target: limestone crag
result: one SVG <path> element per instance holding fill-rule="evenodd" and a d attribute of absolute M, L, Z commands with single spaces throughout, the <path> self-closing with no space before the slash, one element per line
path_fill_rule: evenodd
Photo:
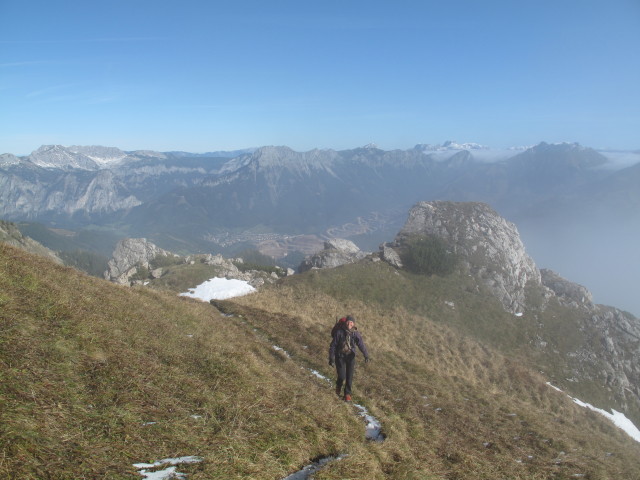
<path fill-rule="evenodd" d="M 243 270 L 237 267 L 244 263 L 242 258 L 228 259 L 220 255 L 207 254 L 191 255 L 183 257 L 162 249 L 142 237 L 141 239 L 125 239 L 119 242 L 113 254 L 113 258 L 108 263 L 108 269 L 104 274 L 105 279 L 123 285 L 144 285 L 153 280 L 162 277 L 168 270 L 164 268 L 153 268 L 153 261 L 162 256 L 171 257 L 170 264 L 182 264 L 193 265 L 201 263 L 215 267 L 213 276 L 221 278 L 244 280 L 256 289 L 266 283 L 274 283 L 279 277 L 275 272 L 270 273 L 259 270 Z M 148 275 L 142 278 L 139 274 L 139 269 L 148 269 Z M 282 277 L 290 272 L 281 269 Z"/>
<path fill-rule="evenodd" d="M 576 360 L 572 374 L 574 378 L 579 380 L 585 378 L 599 381 L 617 396 L 626 412 L 630 407 L 637 412 L 640 408 L 640 364 L 637 359 L 640 358 L 640 320 L 628 313 L 612 307 L 598 305 L 593 308 L 592 315 L 583 321 L 580 328 L 584 331 L 593 332 L 594 338 L 598 342 L 594 345 L 585 345 L 568 355 Z M 593 365 L 598 366 L 595 375 L 585 372 L 593 372 Z"/>
<path fill-rule="evenodd" d="M 625 411 L 631 406 L 637 409 L 640 404 L 640 365 L 637 360 L 640 356 L 640 320 L 628 313 L 613 307 L 594 304 L 591 292 L 586 287 L 569 281 L 549 269 L 541 269 L 542 284 L 551 291 L 560 304 L 579 313 L 578 329 L 596 342 L 581 345 L 576 351 L 568 352 L 567 356 L 572 359 L 572 380 L 584 379 L 595 380 L 604 385 L 619 398 Z"/>
<path fill-rule="evenodd" d="M 526 313 L 529 318 L 536 318 L 538 311 L 544 310 L 555 302 L 564 309 L 567 325 L 571 323 L 575 329 L 574 350 L 559 352 L 554 330 L 540 334 L 532 344 L 541 351 L 551 348 L 552 355 L 563 355 L 567 362 L 566 380 L 573 382 L 589 381 L 606 386 L 626 412 L 640 412 L 640 365 L 637 360 L 640 356 L 640 320 L 628 313 L 612 307 L 594 304 L 591 292 L 583 286 L 570 282 L 549 269 L 538 270 L 534 262 L 526 253 L 516 227 L 486 205 L 479 203 L 434 202 L 420 202 L 411 209 L 408 220 L 393 242 L 381 246 L 380 257 L 394 266 L 395 255 L 405 247 L 408 239 L 415 235 L 434 235 L 444 240 L 460 259 L 465 269 L 487 287 L 492 294 L 499 299 L 506 310 L 515 313 Z M 525 291 L 531 285 L 541 296 L 536 304 L 527 307 Z"/>
<path fill-rule="evenodd" d="M 173 254 L 156 246 L 156 245 L 144 238 L 133 239 L 129 238 L 120 241 L 116 246 L 112 258 L 108 263 L 108 268 L 104 274 L 104 278 L 118 284 L 126 285 L 130 285 L 130 278 L 137 273 L 139 267 L 150 268 L 150 262 L 160 255 L 165 256 L 173 256 Z"/>
<path fill-rule="evenodd" d="M 381 259 L 385 261 L 391 265 L 397 268 L 402 268 L 403 264 L 400 256 L 396 249 L 395 249 L 388 243 L 383 243 L 380 247 L 380 255 Z"/>
<path fill-rule="evenodd" d="M 397 235 L 393 246 L 401 247 L 410 236 L 417 235 L 435 235 L 444 240 L 460 258 L 470 273 L 480 279 L 501 302 L 506 310 L 515 313 L 525 308 L 525 287 L 531 282 L 536 285 L 541 285 L 541 275 L 534 262 L 526 252 L 515 225 L 503 218 L 487 205 L 482 203 L 433 201 L 417 203 L 410 211 L 408 219 L 401 231 Z"/>
<path fill-rule="evenodd" d="M 591 309 L 595 308 L 591 292 L 586 287 L 569 281 L 563 278 L 551 270 L 547 269 L 541 269 L 541 280 L 543 285 L 553 291 L 560 302 L 565 305 L 576 307 L 582 306 Z"/>
<path fill-rule="evenodd" d="M 324 250 L 323 250 L 304 259 L 297 270 L 301 273 L 313 269 L 334 268 L 343 265 L 356 262 L 366 257 L 366 253 L 361 251 L 353 242 L 345 239 L 332 239 L 324 242 Z"/>

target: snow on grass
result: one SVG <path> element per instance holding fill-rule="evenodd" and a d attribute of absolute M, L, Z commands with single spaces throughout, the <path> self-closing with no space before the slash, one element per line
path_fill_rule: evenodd
<path fill-rule="evenodd" d="M 207 302 L 213 299 L 221 300 L 248 294 L 257 290 L 248 283 L 249 282 L 235 279 L 217 278 L 212 278 L 180 295 L 199 299 Z"/>
<path fill-rule="evenodd" d="M 580 406 L 587 408 L 601 414 L 614 423 L 617 427 L 621 429 L 637 442 L 640 442 L 640 430 L 622 413 L 612 409 L 612 413 L 607 412 L 607 411 L 593 406 L 576 398 L 569 396 L 571 400 Z M 562 390 L 554 386 L 548 381 L 547 385 L 560 392 L 562 392 Z"/>
<path fill-rule="evenodd" d="M 186 478 L 186 474 L 176 471 L 177 469 L 175 465 L 187 463 L 198 463 L 202 461 L 202 457 L 194 456 L 183 456 L 185 457 L 172 458 L 168 458 L 151 463 L 137 463 L 133 465 L 143 477 L 150 480 L 182 479 Z M 149 472 L 148 469 L 160 467 L 166 465 L 171 465 L 161 470 Z"/>
<path fill-rule="evenodd" d="M 282 352 L 287 358 L 291 358 L 291 355 L 285 350 L 283 348 L 276 345 L 273 345 L 272 347 L 275 351 Z"/>
<path fill-rule="evenodd" d="M 310 369 L 311 374 L 312 374 L 317 377 L 330 383 L 333 383 L 332 380 L 331 380 L 314 369 Z"/>
<path fill-rule="evenodd" d="M 366 424 L 365 437 L 369 440 L 377 441 L 380 442 L 384 441 L 385 437 L 381 432 L 382 427 L 380 422 L 376 418 L 369 414 L 368 410 L 363 406 L 356 404 L 353 405 L 360 410 L 360 416 L 362 416 Z"/>

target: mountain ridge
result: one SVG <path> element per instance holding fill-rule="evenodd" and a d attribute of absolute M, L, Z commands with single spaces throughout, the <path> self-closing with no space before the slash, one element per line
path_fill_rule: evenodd
<path fill-rule="evenodd" d="M 446 153 L 416 149 L 385 151 L 378 148 L 297 152 L 287 147 L 263 147 L 231 157 L 209 157 L 139 151 L 112 168 L 95 170 L 41 168 L 27 160 L 5 156 L 0 168 L 0 218 L 18 222 L 33 221 L 67 229 L 100 228 L 121 232 L 123 236 L 148 238 L 161 247 L 182 253 L 199 252 L 230 253 L 249 245 L 282 255 L 298 254 L 296 242 L 287 241 L 293 236 L 315 236 L 317 246 L 334 235 L 351 239 L 361 248 L 369 251 L 398 231 L 410 206 L 421 200 L 481 201 L 486 203 L 520 228 L 539 263 L 592 286 L 595 295 L 607 304 L 607 297 L 619 297 L 609 282 L 581 272 L 582 258 L 594 256 L 594 248 L 599 248 L 597 264 L 618 265 L 613 253 L 633 259 L 635 248 L 631 238 L 640 232 L 636 205 L 640 204 L 640 188 L 632 166 L 628 172 L 615 169 L 595 150 L 575 144 L 541 144 L 492 162 L 485 161 L 486 150 L 446 148 Z M 616 288 L 621 292 L 630 285 L 634 270 L 628 261 L 605 275 L 620 279 Z M 585 241 L 603 231 L 616 242 L 616 249 L 607 251 Z M 628 310 L 640 311 L 640 306 L 630 307 L 635 295 L 625 292 Z M 591 210 L 595 190 L 604 201 Z"/>

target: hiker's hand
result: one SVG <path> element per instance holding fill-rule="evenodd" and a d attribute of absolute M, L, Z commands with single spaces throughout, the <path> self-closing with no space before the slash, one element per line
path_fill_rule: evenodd
<path fill-rule="evenodd" d="M 365 357 L 365 363 L 369 363 L 370 362 L 370 358 L 369 357 Z"/>
<path fill-rule="evenodd" d="M 332 358 L 330 361 L 329 359 L 329 364 L 330 366 L 334 366 L 334 361 Z"/>

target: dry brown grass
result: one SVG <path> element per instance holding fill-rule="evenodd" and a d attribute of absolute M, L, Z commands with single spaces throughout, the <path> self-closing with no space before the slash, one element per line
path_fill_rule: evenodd
<path fill-rule="evenodd" d="M 325 294 L 302 282 L 286 283 L 221 304 L 232 316 L 225 316 L 208 304 L 148 290 L 118 287 L 0 245 L 0 478 L 136 478 L 132 463 L 186 455 L 202 455 L 204 462 L 180 467 L 191 479 L 282 478 L 320 456 L 346 452 L 349 456 L 317 473 L 315 479 L 560 479 L 583 473 L 589 479 L 638 479 L 638 446 L 598 415 L 575 406 L 567 397 L 549 388 L 539 374 L 444 325 L 400 308 L 382 309 L 378 303 Z M 334 379 L 334 373 L 327 363 L 329 330 L 338 315 L 354 313 L 372 355 L 372 364 L 359 363 L 355 381 L 355 398 L 383 423 L 385 443 L 366 443 L 362 423 L 352 407 L 336 399 L 330 384 L 309 374 L 310 367 Z M 289 356 L 272 348 L 276 345 L 285 349 Z"/>
<path fill-rule="evenodd" d="M 577 474 L 594 479 L 640 478 L 637 444 L 599 415 L 577 406 L 566 396 L 548 387 L 543 376 L 446 326 L 398 308 L 391 312 L 374 302 L 367 303 L 323 294 L 303 282 L 284 283 L 226 303 L 229 308 L 243 312 L 256 328 L 267 332 L 310 365 L 316 365 L 328 376 L 335 377 L 326 362 L 330 327 L 337 317 L 353 312 L 374 360 L 368 366 L 360 363 L 355 382 L 355 400 L 362 403 L 382 421 L 387 440 L 383 445 L 371 445 L 370 458 L 358 460 L 379 467 L 385 478 L 484 478 L 488 479 L 573 478 Z M 352 465 L 345 463 L 321 474 L 316 478 L 339 478 L 348 474 Z M 294 312 L 299 328 L 292 331 L 287 320 Z"/>
<path fill-rule="evenodd" d="M 317 379 L 288 359 L 282 357 L 238 318 L 226 318 L 208 304 L 142 289 L 121 288 L 58 266 L 13 248 L 0 245 L 0 478 L 135 478 L 133 463 L 187 455 L 204 456 L 203 463 L 180 467 L 193 478 L 282 478 L 315 457 L 329 453 L 357 451 L 359 445 L 350 446 L 350 439 L 362 436 L 361 424 Z"/>

